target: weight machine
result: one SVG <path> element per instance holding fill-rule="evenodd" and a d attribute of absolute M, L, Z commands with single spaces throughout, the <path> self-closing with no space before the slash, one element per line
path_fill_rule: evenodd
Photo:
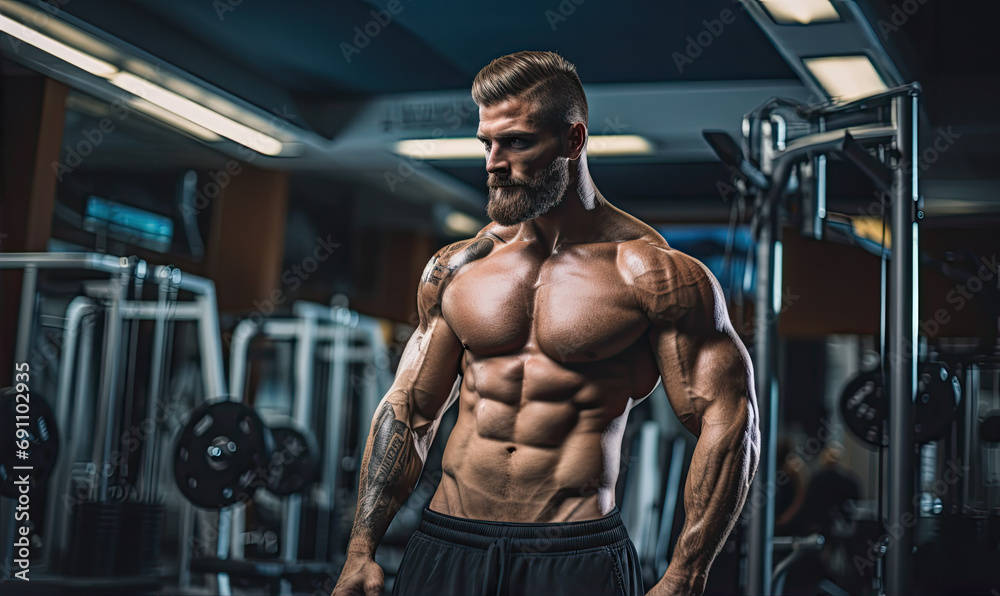
<path fill-rule="evenodd" d="M 52 421 L 62 429 L 69 446 L 55 463 L 47 493 L 42 579 L 56 580 L 43 574 L 70 573 L 110 577 L 124 569 L 152 577 L 157 563 L 164 507 L 159 491 L 165 436 L 160 431 L 161 420 L 152 420 L 151 413 L 161 404 L 166 392 L 174 322 L 196 322 L 200 359 L 200 375 L 203 396 L 226 393 L 214 283 L 165 266 L 151 268 L 140 259 L 89 253 L 22 253 L 0 255 L 0 269 L 20 269 L 24 272 L 14 361 L 27 361 L 33 337 L 39 332 L 45 304 L 38 289 L 39 270 L 59 270 L 61 275 L 107 276 L 103 280 L 83 280 L 83 294 L 72 298 L 60 320 L 63 331 Z M 138 321 L 155 321 L 150 347 L 150 376 L 144 411 L 153 425 L 140 441 L 142 448 L 138 478 L 129 478 L 129 460 L 119 458 L 122 446 L 115 443 L 121 429 L 131 421 L 137 398 L 134 394 Z M 190 586 L 188 563 L 195 516 L 190 504 L 182 501 L 180 513 L 178 578 L 181 587 Z M 11 504 L 4 499 L 2 512 L 5 534 L 2 545 L 5 569 L 10 569 L 13 522 Z M 93 436 L 90 463 L 78 467 L 69 458 L 87 451 L 87 441 Z M 115 545 L 131 534 L 139 542 L 122 547 L 116 569 Z M 157 286 L 157 301 L 143 300 L 144 284 Z M 70 544 L 81 535 L 104 543 Z M 104 330 L 98 334 L 95 315 L 103 315 Z M 180 291 L 194 295 L 192 300 L 177 300 Z M 91 348 L 99 335 L 103 341 L 97 352 Z M 97 370 L 97 391 L 93 391 L 93 371 Z M 134 525 L 131 532 L 119 532 L 119 527 Z M 63 507 L 65 498 L 79 501 Z"/>
<path fill-rule="evenodd" d="M 890 201 L 889 219 L 892 241 L 889 275 L 887 378 L 890 414 L 888 423 L 890 468 L 888 517 L 894 520 L 913 513 L 913 403 L 916 389 L 917 295 L 919 239 L 917 224 L 924 214 L 918 183 L 918 134 L 920 86 L 911 84 L 851 103 L 814 106 L 774 98 L 744 117 L 742 148 L 725 133 L 704 131 L 705 139 L 735 174 L 738 191 L 754 205 L 753 231 L 756 241 L 756 272 L 754 360 L 762 442 L 761 459 L 749 499 L 762 505 L 750 521 L 747 592 L 754 594 L 772 594 L 775 506 L 766 486 L 776 473 L 776 434 L 779 395 L 776 374 L 777 321 L 780 312 L 782 252 L 780 229 L 783 201 L 791 192 L 802 189 L 802 232 L 816 239 L 846 240 L 850 234 L 826 216 L 826 156 L 835 154 L 858 167 Z M 885 588 L 892 594 L 909 593 L 913 538 L 905 532 L 886 553 Z"/>
<path fill-rule="evenodd" d="M 193 564 L 199 571 L 227 572 L 238 576 L 268 580 L 282 594 L 292 593 L 291 580 L 297 577 L 334 575 L 336 565 L 329 564 L 338 554 L 335 509 L 328 506 L 354 497 L 353 484 L 345 481 L 344 472 L 357 471 L 367 436 L 365 431 L 378 403 L 392 382 L 388 353 L 377 321 L 343 307 L 297 302 L 293 307 L 293 318 L 244 319 L 234 328 L 230 353 L 230 375 L 233 400 L 251 402 L 246 386 L 251 362 L 250 347 L 255 341 L 292 346 L 289 368 L 293 376 L 291 397 L 276 404 L 254 404 L 261 417 L 270 421 L 288 420 L 303 437 L 320 437 L 316 463 L 318 484 L 312 494 L 318 511 L 312 561 L 298 560 L 305 490 L 311 486 L 299 485 L 288 491 L 277 490 L 269 484 L 268 491 L 281 497 L 281 550 L 279 558 L 267 567 L 245 560 L 246 502 L 242 499 L 225 503 L 232 515 L 226 554 L 215 559 L 195 559 Z M 348 443 L 352 431 L 357 436 L 358 444 L 352 448 Z M 328 367 L 324 379 L 317 367 L 321 362 Z M 249 482 L 241 487 L 244 491 L 251 489 Z"/>

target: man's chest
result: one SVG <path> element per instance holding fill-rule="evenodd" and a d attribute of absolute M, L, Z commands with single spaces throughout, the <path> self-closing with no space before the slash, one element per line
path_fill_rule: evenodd
<path fill-rule="evenodd" d="M 501 251 L 458 271 L 445 290 L 442 299 L 442 313 L 452 329 L 467 348 L 480 357 L 515 352 L 531 345 L 536 346 L 554 360 L 564 362 L 583 362 L 607 359 L 621 352 L 634 343 L 648 326 L 648 321 L 639 309 L 632 291 L 617 270 L 613 256 L 596 252 L 568 251 L 559 255 L 541 259 L 515 251 Z"/>

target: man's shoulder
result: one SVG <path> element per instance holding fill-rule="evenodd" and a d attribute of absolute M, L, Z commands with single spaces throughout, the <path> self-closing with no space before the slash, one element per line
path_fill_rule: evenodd
<path fill-rule="evenodd" d="M 697 259 L 679 250 L 673 248 L 654 230 L 651 234 L 646 234 L 636 238 L 619 242 L 617 258 L 627 281 L 631 283 L 661 277 L 678 280 L 680 276 L 704 273 L 704 266 Z"/>
<path fill-rule="evenodd" d="M 705 266 L 695 258 L 681 251 L 671 248 L 659 233 L 621 242 L 618 252 L 618 267 L 626 284 L 632 287 L 638 302 L 652 321 L 674 321 L 695 306 L 706 293 L 712 293 L 713 278 Z"/>
<path fill-rule="evenodd" d="M 498 244 L 503 244 L 505 240 L 493 232 L 487 227 L 474 237 L 449 244 L 438 250 L 428 262 L 420 278 L 421 293 L 439 293 L 445 284 L 459 269 L 468 264 L 487 257 Z"/>

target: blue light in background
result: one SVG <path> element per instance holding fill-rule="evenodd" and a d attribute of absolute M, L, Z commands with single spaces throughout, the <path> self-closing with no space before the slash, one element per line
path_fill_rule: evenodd
<path fill-rule="evenodd" d="M 747 272 L 747 259 L 752 247 L 752 240 L 749 226 L 745 225 L 736 226 L 732 240 L 731 261 L 728 269 L 724 263 L 729 231 L 728 226 L 723 224 L 707 225 L 665 225 L 656 227 L 657 231 L 665 238 L 671 247 L 697 259 L 707 266 L 720 283 L 728 298 L 732 299 L 734 290 L 738 291 L 744 283 L 744 278 Z M 750 268 L 747 286 L 742 288 L 744 296 L 753 295 L 755 280 L 754 270 Z"/>

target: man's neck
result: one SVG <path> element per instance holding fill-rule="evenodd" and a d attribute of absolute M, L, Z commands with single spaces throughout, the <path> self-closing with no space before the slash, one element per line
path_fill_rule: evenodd
<path fill-rule="evenodd" d="M 593 237 L 601 212 L 608 205 L 595 186 L 589 173 L 585 153 L 581 158 L 570 162 L 569 183 L 561 202 L 544 215 L 521 223 L 517 238 L 527 241 L 537 241 L 549 254 L 557 252 L 561 245 L 583 242 Z"/>

